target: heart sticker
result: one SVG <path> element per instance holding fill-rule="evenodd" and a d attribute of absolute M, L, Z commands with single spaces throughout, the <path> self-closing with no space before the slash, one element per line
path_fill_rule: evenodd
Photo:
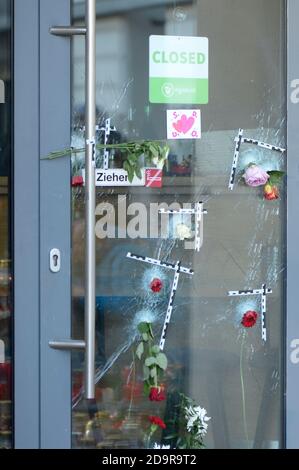
<path fill-rule="evenodd" d="M 200 110 L 196 109 L 186 110 L 167 110 L 167 139 L 197 139 L 201 138 L 201 114 Z"/>
<path fill-rule="evenodd" d="M 193 127 L 195 120 L 192 116 L 188 118 L 187 117 L 184 113 L 179 121 L 175 122 L 177 123 L 173 123 L 173 126 L 176 131 L 180 133 L 182 132 L 185 134 Z"/>

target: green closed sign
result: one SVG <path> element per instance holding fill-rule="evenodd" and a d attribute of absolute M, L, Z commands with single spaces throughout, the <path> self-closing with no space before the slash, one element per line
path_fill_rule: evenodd
<path fill-rule="evenodd" d="M 208 52 L 209 54 L 208 38 L 201 37 L 181 36 L 168 36 L 150 35 L 149 80 L 149 99 L 151 103 L 188 104 L 204 104 L 208 103 L 209 91 L 208 81 L 209 61 Z"/>

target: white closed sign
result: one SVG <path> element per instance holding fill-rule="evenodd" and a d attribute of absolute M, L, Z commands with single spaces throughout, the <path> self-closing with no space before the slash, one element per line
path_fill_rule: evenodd
<path fill-rule="evenodd" d="M 109 169 L 105 170 L 101 169 L 96 169 L 96 186 L 104 187 L 105 186 L 117 186 L 115 187 L 124 186 L 145 186 L 145 171 L 141 169 L 142 178 L 134 177 L 131 183 L 128 178 L 128 174 L 125 170 L 121 169 Z M 85 185 L 85 169 L 82 172 L 83 179 Z"/>

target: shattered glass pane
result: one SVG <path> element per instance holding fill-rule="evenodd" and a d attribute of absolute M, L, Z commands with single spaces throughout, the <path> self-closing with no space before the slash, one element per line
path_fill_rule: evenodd
<path fill-rule="evenodd" d="M 166 438 L 178 431 L 180 423 L 176 412 L 180 393 L 185 393 L 206 409 L 211 419 L 205 441 L 207 448 L 277 448 L 282 446 L 282 425 L 283 381 L 281 377 L 285 266 L 285 180 L 280 190 L 280 199 L 273 201 L 264 200 L 262 189 L 245 186 L 242 176 L 247 165 L 254 162 L 267 171 L 286 170 L 286 155 L 247 143 L 241 144 L 234 191 L 228 189 L 229 179 L 238 129 L 243 128 L 245 137 L 285 148 L 285 105 L 284 72 L 285 58 L 283 0 L 267 0 L 211 0 L 171 2 L 162 0 L 159 6 L 148 0 L 137 2 L 135 9 L 120 1 L 97 2 L 97 141 L 103 144 L 105 122 L 109 117 L 115 130 L 109 135 L 109 144 L 145 139 L 166 140 L 166 109 L 175 107 L 148 103 L 148 55 L 149 34 L 207 36 L 210 42 L 210 104 L 202 106 L 202 139 L 169 141 L 170 153 L 163 171 L 162 188 L 128 187 L 97 187 L 96 227 L 96 293 L 97 297 L 96 374 L 97 383 L 95 403 L 86 403 L 83 398 L 84 355 L 80 352 L 73 353 L 73 447 L 78 448 L 142 448 L 157 445 L 175 446 L 175 440 Z M 135 353 L 139 334 L 137 328 L 140 321 L 153 323 L 155 342 L 159 344 L 174 278 L 173 270 L 127 258 L 127 252 L 174 264 L 180 261 L 184 267 L 194 270 L 194 275 L 180 274 L 164 349 L 168 359 L 168 367 L 163 380 L 167 399 L 157 405 L 150 402 L 143 393 L 142 369 Z M 73 337 L 82 339 L 84 333 L 84 187 L 73 187 Z M 84 38 L 74 37 L 73 53 L 73 147 L 84 147 Z M 162 208 L 176 211 L 190 207 L 200 201 L 208 213 L 203 216 L 203 244 L 198 252 L 194 250 L 196 229 L 194 216 L 186 214 L 160 214 Z M 262 298 L 261 294 L 230 297 L 228 291 L 260 290 L 264 284 L 273 291 L 266 296 L 266 342 L 262 337 Z M 151 443 L 147 439 L 148 415 L 159 415 L 167 424 L 166 430 L 157 431 Z M 257 324 L 247 330 L 242 324 L 244 313 L 258 312 Z M 110 151 L 109 168 L 122 168 L 122 155 L 115 149 Z M 75 154 L 72 160 L 73 176 L 84 168 L 84 154 Z M 74 1 L 75 22 L 83 24 L 78 1 Z M 97 167 L 103 167 L 104 151 L 97 151 Z M 159 279 L 159 292 L 152 293 L 151 282 Z"/>

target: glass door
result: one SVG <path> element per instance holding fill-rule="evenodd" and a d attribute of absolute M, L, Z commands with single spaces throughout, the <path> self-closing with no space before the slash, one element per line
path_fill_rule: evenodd
<path fill-rule="evenodd" d="M 285 260 L 286 128 L 285 91 L 285 1 L 270 0 L 213 0 L 106 2 L 97 0 L 97 143 L 102 145 L 96 156 L 98 175 L 96 209 L 96 401 L 87 403 L 83 397 L 83 353 L 74 351 L 72 362 L 72 444 L 74 448 L 144 448 L 166 446 L 173 448 L 279 448 L 283 446 L 283 339 Z M 72 317 L 73 337 L 80 339 L 84 333 L 84 188 L 82 184 L 83 154 L 76 154 L 72 160 L 73 181 L 72 196 Z M 72 50 L 73 72 L 72 99 L 73 147 L 84 147 L 84 39 L 75 37 Z M 120 143 L 152 141 L 156 147 L 140 152 L 124 149 Z M 84 1 L 73 0 L 73 23 L 84 24 Z M 128 179 L 135 179 L 126 186 L 120 178 L 123 168 L 128 170 Z"/>

